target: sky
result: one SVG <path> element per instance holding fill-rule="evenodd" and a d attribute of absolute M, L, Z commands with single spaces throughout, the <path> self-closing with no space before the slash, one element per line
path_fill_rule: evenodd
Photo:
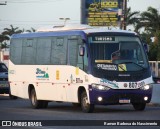
<path fill-rule="evenodd" d="M 61 18 L 70 18 L 70 20 L 66 22 L 72 24 L 80 23 L 80 0 L 0 0 L 0 3 L 5 3 L 3 2 L 7 1 L 7 5 L 0 5 L 0 32 L 2 32 L 4 28 L 10 28 L 11 23 L 14 27 L 18 27 L 21 29 L 25 28 L 24 29 L 26 30 L 31 28 L 32 27 L 36 29 L 47 26 L 50 26 L 64 23 L 64 21 L 58 19 Z M 128 7 L 131 7 L 131 11 L 146 11 L 149 6 L 151 6 L 159 10 L 160 12 L 160 0 L 128 0 Z"/>

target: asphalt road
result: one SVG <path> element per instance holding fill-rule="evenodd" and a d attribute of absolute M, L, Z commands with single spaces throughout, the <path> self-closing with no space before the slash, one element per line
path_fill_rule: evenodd
<path fill-rule="evenodd" d="M 84 121 L 81 121 L 82 123 L 86 121 L 89 122 L 91 123 L 91 125 L 89 126 L 56 126 L 28 127 L 24 127 L 22 128 L 29 129 L 62 129 L 60 128 L 68 129 L 72 129 L 70 128 L 77 129 L 86 128 L 93 129 L 97 129 L 101 128 L 106 129 L 115 129 L 113 128 L 122 129 L 126 128 L 131 129 L 135 129 L 135 126 L 95 126 L 94 125 L 96 121 L 92 121 L 87 121 L 88 120 L 101 120 L 105 122 L 110 122 L 107 120 L 116 120 L 112 122 L 116 122 L 115 121 L 127 122 L 127 120 L 132 120 L 129 122 L 135 122 L 141 120 L 145 120 L 148 122 L 151 120 L 160 120 L 160 106 L 147 105 L 145 111 L 135 111 L 131 105 L 124 105 L 100 106 L 96 106 L 94 113 L 83 113 L 79 107 L 73 107 L 72 104 L 68 103 L 59 103 L 53 102 L 49 103 L 49 105 L 47 109 L 32 109 L 31 105 L 29 100 L 20 99 L 14 100 L 10 100 L 8 96 L 4 96 L 0 95 L 0 120 L 2 121 L 6 120 L 19 121 L 35 121 L 52 120 L 48 122 L 56 122 L 53 120 L 60 120 L 59 122 L 65 123 L 67 119 L 71 121 L 68 122 L 77 122 L 72 120 L 86 120 Z M 136 129 L 160 129 L 160 126 L 136 126 Z M 0 126 L 0 129 L 20 129 L 23 127 L 4 127 Z M 93 126 L 91 126 L 92 124 L 92 122 L 93 122 Z M 63 122 L 61 121 L 64 120 Z"/>

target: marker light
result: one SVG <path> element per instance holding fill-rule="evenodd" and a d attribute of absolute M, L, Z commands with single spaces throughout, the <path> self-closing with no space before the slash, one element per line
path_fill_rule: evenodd
<path fill-rule="evenodd" d="M 149 85 L 145 85 L 144 88 L 146 90 L 147 90 L 151 87 Z"/>
<path fill-rule="evenodd" d="M 149 90 L 151 86 L 150 85 L 146 85 L 142 87 L 139 89 L 145 90 Z"/>
<path fill-rule="evenodd" d="M 98 97 L 98 101 L 102 102 L 101 101 L 104 99 L 102 97 Z"/>
<path fill-rule="evenodd" d="M 148 97 L 144 97 L 144 100 L 147 101 L 148 99 Z"/>
<path fill-rule="evenodd" d="M 109 87 L 97 84 L 92 84 L 92 88 L 97 89 L 95 90 L 106 91 L 110 89 Z"/>

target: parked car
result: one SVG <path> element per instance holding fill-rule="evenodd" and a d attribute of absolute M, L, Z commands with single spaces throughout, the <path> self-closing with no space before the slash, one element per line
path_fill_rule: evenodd
<path fill-rule="evenodd" d="M 11 95 L 10 92 L 10 88 L 8 80 L 8 70 L 7 66 L 3 63 L 0 63 L 0 94 L 9 94 L 10 98 L 12 99 L 16 99 L 16 97 Z"/>

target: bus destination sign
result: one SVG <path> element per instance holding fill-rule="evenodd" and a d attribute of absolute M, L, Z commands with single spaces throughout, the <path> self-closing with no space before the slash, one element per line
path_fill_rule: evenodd
<path fill-rule="evenodd" d="M 115 41 L 115 37 L 107 36 L 94 36 L 96 37 L 92 37 L 92 41 Z"/>

